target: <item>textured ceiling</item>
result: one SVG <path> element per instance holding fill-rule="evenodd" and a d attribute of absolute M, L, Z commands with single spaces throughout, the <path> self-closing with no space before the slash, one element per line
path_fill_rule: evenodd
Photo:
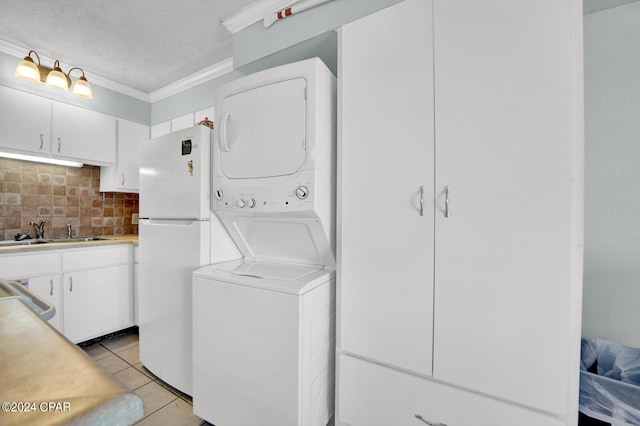
<path fill-rule="evenodd" d="M 220 21 L 256 0 L 0 0 L 0 39 L 25 48 L 25 56 L 30 49 L 50 58 L 59 59 L 61 63 L 79 67 L 87 72 L 143 92 L 150 93 L 226 59 L 232 56 L 232 38 Z M 43 65 L 50 67 L 54 64 L 43 61 Z"/>

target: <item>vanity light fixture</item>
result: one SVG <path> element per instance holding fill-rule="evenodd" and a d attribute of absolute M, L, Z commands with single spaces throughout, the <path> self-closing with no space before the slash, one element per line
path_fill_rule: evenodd
<path fill-rule="evenodd" d="M 75 97 L 86 99 L 93 99 L 92 89 L 88 82 L 82 69 L 77 67 L 72 67 L 66 74 L 61 70 L 59 60 L 55 60 L 53 68 L 49 68 L 41 65 L 39 56 L 36 51 L 31 50 L 26 57 L 17 64 L 15 71 L 15 76 L 19 78 L 38 83 L 44 83 L 49 86 L 62 90 L 67 91 L 71 83 L 70 74 L 72 70 L 78 70 L 82 72 L 82 76 L 77 79 L 73 86 L 72 93 Z M 38 61 L 37 66 L 30 54 L 34 54 Z"/>

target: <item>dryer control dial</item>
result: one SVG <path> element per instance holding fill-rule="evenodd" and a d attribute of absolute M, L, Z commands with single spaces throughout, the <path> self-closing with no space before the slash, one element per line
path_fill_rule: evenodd
<path fill-rule="evenodd" d="M 242 199 L 238 199 L 238 201 L 236 203 L 237 206 L 241 208 L 244 208 L 245 206 L 245 201 Z"/>
<path fill-rule="evenodd" d="M 300 185 L 296 190 L 296 197 L 302 200 L 306 199 L 308 196 L 309 192 L 308 187 Z"/>
<path fill-rule="evenodd" d="M 255 198 L 254 200 L 253 198 L 246 201 L 246 203 L 247 207 L 251 208 L 255 208 L 256 204 Z"/>
<path fill-rule="evenodd" d="M 223 191 L 221 190 L 216 190 L 214 194 L 216 199 L 219 201 L 223 198 Z"/>

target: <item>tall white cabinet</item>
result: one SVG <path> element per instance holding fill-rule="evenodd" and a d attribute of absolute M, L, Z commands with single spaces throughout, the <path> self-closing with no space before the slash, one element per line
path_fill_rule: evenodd
<path fill-rule="evenodd" d="M 339 37 L 339 165 L 337 425 L 442 425 L 575 425 L 577 421 L 582 255 L 582 3 L 578 0 L 407 0 L 342 27 Z"/>

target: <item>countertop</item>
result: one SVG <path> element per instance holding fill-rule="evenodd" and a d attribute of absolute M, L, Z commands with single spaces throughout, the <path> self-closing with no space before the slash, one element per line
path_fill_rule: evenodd
<path fill-rule="evenodd" d="M 48 243 L 24 245 L 10 246 L 0 246 L 0 254 L 4 254 L 22 252 L 57 249 L 72 248 L 106 245 L 121 244 L 129 243 L 134 245 L 138 245 L 138 235 L 106 235 L 101 237 L 106 238 L 106 240 L 85 241 L 78 241 L 57 243 L 53 242 Z"/>
<path fill-rule="evenodd" d="M 0 425 L 59 425 L 63 424 L 82 425 L 124 425 L 131 424 L 142 418 L 144 413 L 142 400 L 135 394 L 128 391 L 98 367 L 82 350 L 71 343 L 18 300 L 9 298 L 0 300 L 0 402 L 2 406 L 0 413 Z"/>

